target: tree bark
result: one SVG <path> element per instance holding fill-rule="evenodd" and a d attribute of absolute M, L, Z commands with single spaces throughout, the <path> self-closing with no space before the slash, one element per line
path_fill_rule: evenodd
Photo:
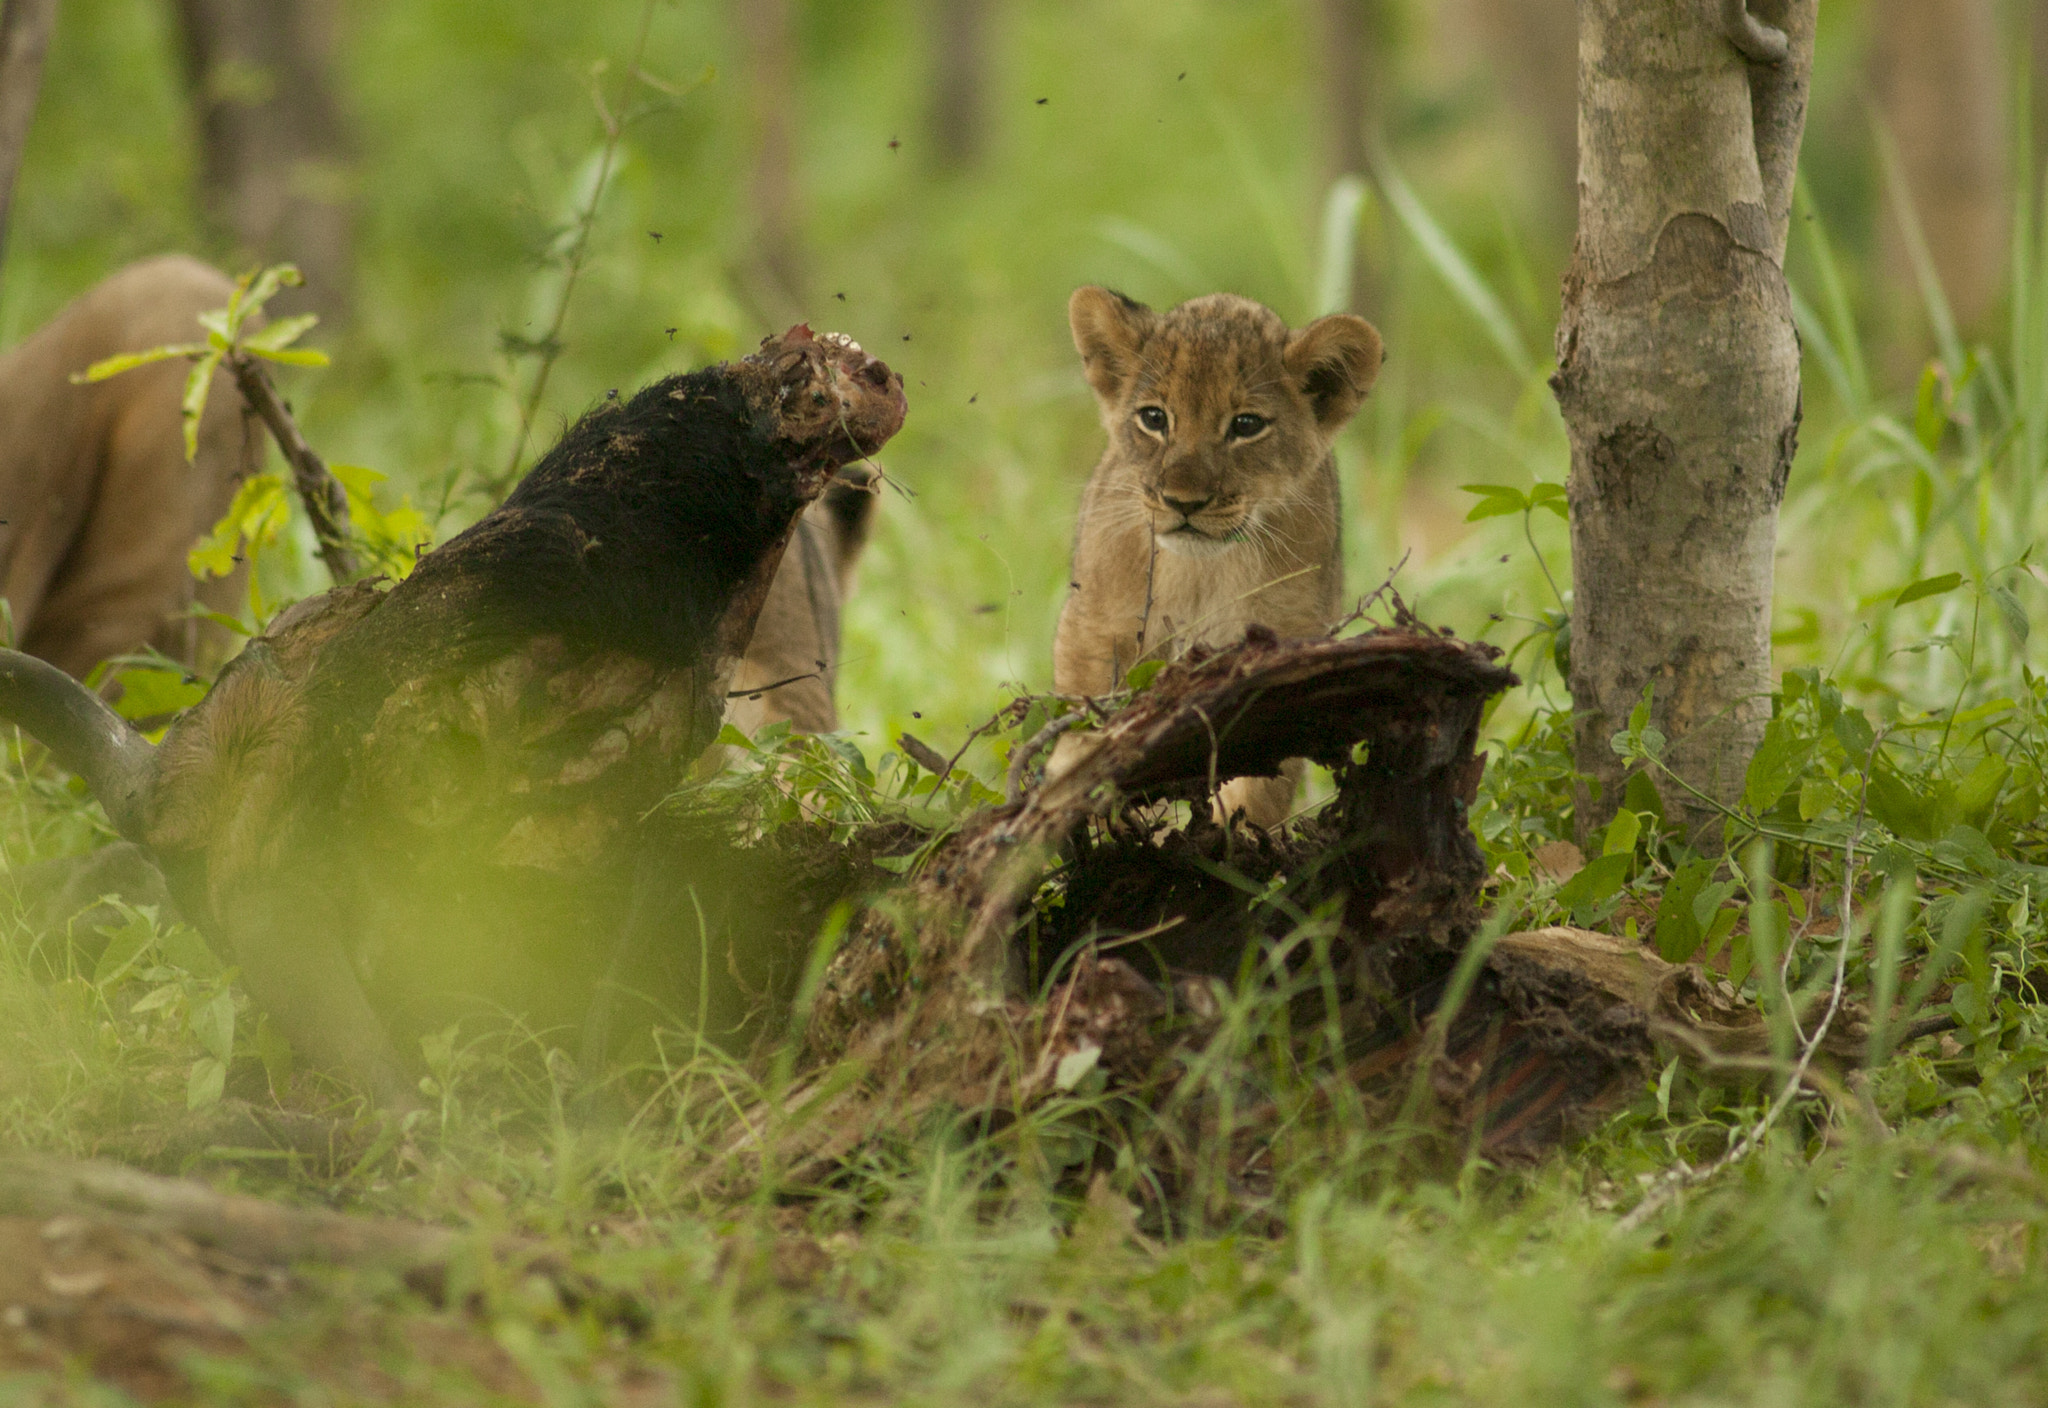
<path fill-rule="evenodd" d="M 797 61 L 791 0 L 742 0 L 736 12 L 746 52 L 754 150 L 748 193 L 754 235 L 751 273 L 766 311 L 776 323 L 799 312 L 804 298 L 798 233 L 799 217 L 794 167 Z"/>
<path fill-rule="evenodd" d="M 347 317 L 352 283 L 351 178 L 344 125 L 328 73 L 337 8 L 330 0 L 176 0 L 175 9 L 182 33 L 186 75 L 201 130 L 201 193 L 208 218 L 240 261 L 294 262 L 305 276 L 304 289 L 276 299 L 273 312 L 316 311 L 331 322 Z"/>
<path fill-rule="evenodd" d="M 940 166 L 950 170 L 965 170 L 977 161 L 985 143 L 989 0 L 936 0 L 934 19 L 935 42 L 931 123 L 935 150 Z"/>
<path fill-rule="evenodd" d="M 1780 0 L 1757 17 L 1784 28 L 1791 50 L 1779 64 L 1748 61 L 1719 23 L 1720 7 L 1580 0 L 1579 234 L 1564 286 L 1553 384 L 1569 433 L 1574 588 L 1569 682 L 1578 718 L 1577 766 L 1598 788 L 1580 799 L 1582 832 L 1613 813 L 1624 768 L 1609 744 L 1648 685 L 1654 687 L 1653 724 L 1669 738 L 1668 765 L 1707 798 L 1734 797 L 1768 712 L 1772 576 L 1776 517 L 1795 447 L 1800 414 L 1799 349 L 1782 268 L 1810 68 L 1816 0 Z M 1713 806 L 1659 779 L 1667 800 L 1696 825 L 1712 818 Z"/>
<path fill-rule="evenodd" d="M 1487 59 L 1496 68 L 1511 118 L 1518 126 L 1531 129 L 1541 152 L 1548 157 L 1560 186 L 1567 188 L 1575 171 L 1577 142 L 1576 91 L 1577 26 L 1574 0 L 1476 0 L 1475 15 Z"/>
<path fill-rule="evenodd" d="M 56 0 L 7 0 L 0 12 L 0 258 L 4 258 L 14 184 L 25 149 L 38 96 L 43 63 L 55 20 Z"/>
<path fill-rule="evenodd" d="M 1985 329 L 1996 308 L 2004 278 L 2009 235 L 2008 168 L 2004 101 L 2006 67 L 1995 0 L 1873 0 L 1871 73 L 1885 128 L 1897 152 L 1905 189 L 1956 323 L 1965 334 Z M 1880 225 L 1881 264 L 1891 291 L 1887 303 L 1900 315 L 1892 333 L 1902 375 L 1915 376 L 1928 347 L 1928 322 L 1905 231 L 1888 204 Z"/>
<path fill-rule="evenodd" d="M 2032 164 L 2026 178 L 2030 184 L 2039 180 L 2048 157 L 2048 0 L 2032 0 L 2025 10 L 2031 61 L 2029 91 L 2032 144 Z M 2022 192 L 2022 199 L 2032 199 L 2031 193 Z"/>
<path fill-rule="evenodd" d="M 1382 113 L 1382 59 L 1379 42 L 1380 0 L 1321 0 L 1319 10 L 1325 57 L 1325 106 L 1329 122 L 1326 185 L 1347 175 L 1370 180 L 1370 135 L 1378 130 Z M 1318 313 L 1337 311 L 1367 312 L 1381 302 L 1377 272 L 1366 257 L 1362 240 L 1354 243 L 1349 309 L 1316 309 Z"/>

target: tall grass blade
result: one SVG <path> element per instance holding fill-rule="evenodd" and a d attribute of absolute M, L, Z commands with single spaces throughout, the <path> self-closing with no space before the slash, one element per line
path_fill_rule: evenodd
<path fill-rule="evenodd" d="M 1334 180 L 1325 198 L 1321 232 L 1321 251 L 1313 313 L 1318 317 L 1347 310 L 1352 306 L 1359 228 L 1368 197 L 1368 189 L 1361 178 L 1347 174 Z"/>
<path fill-rule="evenodd" d="M 1175 302 L 1218 286 L 1191 258 L 1169 240 L 1154 230 L 1123 217 L 1109 216 L 1097 221 L 1096 232 L 1101 239 L 1148 264 L 1167 278 L 1174 291 Z"/>
<path fill-rule="evenodd" d="M 1795 216 L 1819 279 L 1828 321 L 1826 335 L 1838 357 L 1843 386 L 1848 389 L 1842 396 L 1845 408 L 1854 416 L 1868 412 L 1870 399 L 1869 379 L 1861 348 L 1861 338 L 1838 263 L 1825 224 L 1814 206 L 1803 174 L 1795 185 Z M 1810 340 L 1813 336 L 1803 322 L 1799 331 Z M 1799 299 L 1795 292 L 1795 317 L 1799 316 Z M 1809 321 L 1818 329 L 1820 320 L 1809 317 Z"/>
<path fill-rule="evenodd" d="M 1887 201 L 1899 226 L 1935 338 L 1938 351 L 1952 376 L 1960 376 L 1965 364 L 1965 356 L 1952 311 L 1941 284 L 1906 179 L 1896 144 L 1885 122 L 1873 111 L 1871 118 L 1884 179 Z M 1966 423 L 1963 428 L 1967 444 L 1971 429 Z"/>
<path fill-rule="evenodd" d="M 1387 203 L 1445 284 L 1481 325 L 1509 367 L 1524 380 L 1533 379 L 1539 370 L 1510 314 L 1453 241 L 1421 203 L 1384 149 L 1373 154 L 1374 172 Z"/>

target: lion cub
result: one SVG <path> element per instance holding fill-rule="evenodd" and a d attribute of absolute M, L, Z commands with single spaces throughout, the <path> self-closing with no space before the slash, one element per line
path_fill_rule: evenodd
<path fill-rule="evenodd" d="M 1096 695 L 1118 690 L 1127 671 L 1142 658 L 1176 659 L 1194 645 L 1222 646 L 1241 639 L 1248 624 L 1261 623 L 1285 638 L 1320 637 L 1336 619 L 1342 587 L 1339 492 L 1331 443 L 1370 390 L 1382 362 L 1382 339 L 1369 323 L 1353 315 L 1329 315 L 1297 331 L 1260 303 L 1227 293 L 1200 297 L 1161 313 L 1103 287 L 1083 287 L 1072 295 L 1069 312 L 1072 335 L 1098 402 L 1109 444 L 1084 493 L 1074 548 L 1070 595 L 1059 619 L 1054 646 L 1054 685 L 1060 693 Z M 1281 778 L 1239 778 L 1222 788 L 1218 810 L 1270 828 L 1286 818 L 1300 771 L 1296 761 Z M 1071 735 L 1052 766 L 1062 770 L 1088 745 Z"/>

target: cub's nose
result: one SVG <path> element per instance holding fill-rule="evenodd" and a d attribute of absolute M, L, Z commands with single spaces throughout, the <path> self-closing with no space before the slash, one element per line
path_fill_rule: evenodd
<path fill-rule="evenodd" d="M 1211 502 L 1213 496 L 1196 499 L 1182 499 L 1162 495 L 1162 501 L 1170 509 L 1185 517 L 1190 518 Z"/>

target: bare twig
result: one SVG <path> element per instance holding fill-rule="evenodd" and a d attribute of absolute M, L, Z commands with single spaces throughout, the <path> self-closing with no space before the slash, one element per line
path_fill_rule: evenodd
<path fill-rule="evenodd" d="M 935 775 L 941 784 L 950 769 L 949 761 L 920 739 L 905 731 L 896 739 L 899 749 L 921 767 Z"/>
<path fill-rule="evenodd" d="M 1012 804 L 1019 802 L 1023 796 L 1025 774 L 1032 759 L 1063 733 L 1086 720 L 1088 716 L 1084 711 L 1076 711 L 1051 720 L 1028 740 L 1020 743 L 1013 749 L 1007 776 L 1007 801 Z"/>
<path fill-rule="evenodd" d="M 760 686 L 726 690 L 726 697 L 756 699 L 769 692 L 803 680 L 818 678 L 818 671 L 809 671 L 791 676 Z"/>
<path fill-rule="evenodd" d="M 0 256 L 4 256 L 12 192 L 36 108 L 44 59 L 54 24 L 57 0 L 7 0 L 0 12 Z"/>
<path fill-rule="evenodd" d="M 946 760 L 944 768 L 939 771 L 939 782 L 942 784 L 947 776 L 956 768 L 965 754 L 975 741 L 999 725 L 1005 711 L 999 710 L 980 726 L 970 732 L 958 751 Z"/>
<path fill-rule="evenodd" d="M 1700 1170 L 1680 1161 L 1617 1225 L 1617 1231 L 1625 1233 L 1636 1229 L 1691 1187 L 1704 1182 L 1750 1155 L 1761 1143 L 1798 1090 L 1806 1083 L 1810 1064 L 1838 1014 L 1845 991 L 1848 953 L 1855 936 L 1852 914 L 1856 843 L 1867 815 L 1871 775 L 1886 732 L 1881 730 L 1873 741 L 1862 771 L 1859 807 L 1845 850 L 1839 938 L 1828 1003 L 1811 1036 L 1804 1042 L 1789 1075 L 1760 1118 L 1717 1161 Z"/>
<path fill-rule="evenodd" d="M 350 543 L 351 525 L 345 490 L 303 435 L 287 407 L 280 400 L 261 361 L 247 354 L 233 351 L 223 359 L 245 400 L 264 422 L 291 468 L 294 484 L 314 531 L 320 556 L 336 586 L 355 579 L 360 570 Z"/>
<path fill-rule="evenodd" d="M 1412 552 L 1404 550 L 1401 557 L 1388 572 L 1378 587 L 1361 597 L 1351 612 L 1330 626 L 1327 633 L 1333 637 L 1338 635 L 1347 627 L 1365 617 L 1383 596 L 1391 595 L 1398 602 L 1398 593 L 1394 593 L 1393 584 L 1397 576 L 1407 565 Z"/>
<path fill-rule="evenodd" d="M 547 330 L 535 344 L 540 360 L 519 411 L 519 427 L 512 453 L 499 480 L 492 487 L 492 498 L 502 498 L 516 479 L 554 364 L 562 352 L 561 335 L 576 285 L 586 262 L 590 235 L 604 194 L 612 177 L 627 118 L 606 105 L 601 87 L 593 79 L 592 92 L 605 136 L 597 173 L 588 198 L 577 215 L 563 259 L 565 273 Z M 632 59 L 626 70 L 628 87 L 643 77 L 642 67 L 656 0 L 645 0 Z"/>

